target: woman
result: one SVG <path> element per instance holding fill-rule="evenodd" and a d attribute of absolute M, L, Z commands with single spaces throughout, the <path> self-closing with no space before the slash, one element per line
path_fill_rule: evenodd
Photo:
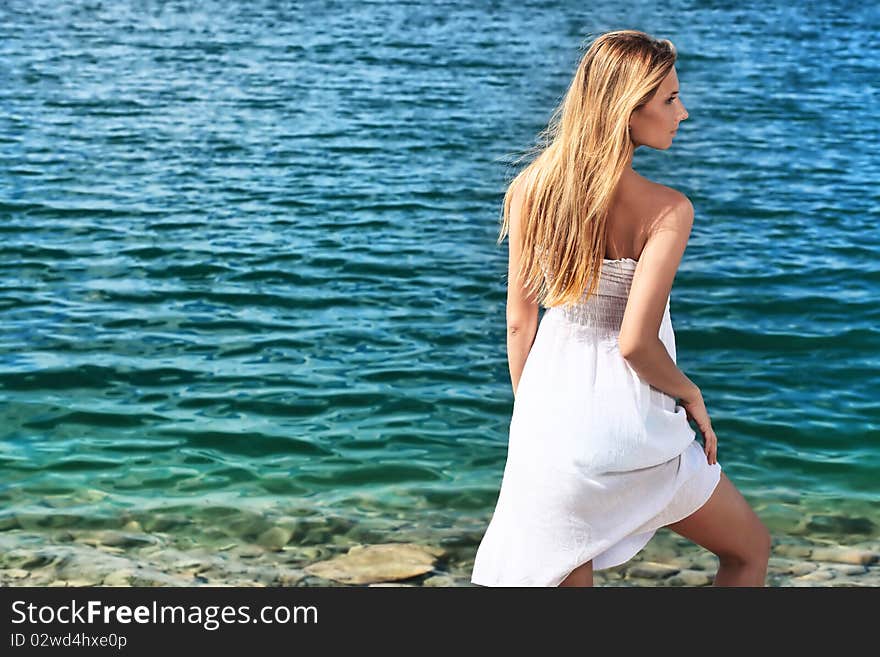
<path fill-rule="evenodd" d="M 500 240 L 509 235 L 507 345 L 514 400 L 506 465 L 495 511 L 476 555 L 471 582 L 489 586 L 592 586 L 594 571 L 621 565 L 637 554 L 660 527 L 666 527 L 713 552 L 720 559 L 715 586 L 764 586 L 771 543 L 769 532 L 717 463 L 717 440 L 699 388 L 676 365 L 675 338 L 669 313 L 670 291 L 691 230 L 694 210 L 686 195 L 640 176 L 631 167 L 633 150 L 641 145 L 664 150 L 670 147 L 679 123 L 689 116 L 680 99 L 673 44 L 636 30 L 604 33 L 593 42 L 579 64 L 572 83 L 545 132 L 546 147 L 512 182 L 505 196 Z M 695 421 L 705 441 L 702 448 L 687 420 Z M 547 309 L 538 325 L 538 304 Z"/>

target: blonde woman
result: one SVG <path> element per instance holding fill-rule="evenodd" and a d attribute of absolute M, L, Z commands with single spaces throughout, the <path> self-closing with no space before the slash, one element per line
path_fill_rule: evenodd
<path fill-rule="evenodd" d="M 632 169 L 633 150 L 641 145 L 663 150 L 671 146 L 680 123 L 689 116 L 680 97 L 674 44 L 631 29 L 599 35 L 581 59 L 567 93 L 550 121 L 540 153 L 511 183 L 504 200 L 500 242 L 508 235 L 507 348 L 514 399 L 506 463 L 496 508 L 475 557 L 471 582 L 487 586 L 593 586 L 593 572 L 622 564 L 634 557 L 663 526 L 713 552 L 720 559 L 715 586 L 764 586 L 771 542 L 768 530 L 721 469 L 717 459 L 717 441 L 700 389 L 676 365 L 676 344 L 669 311 L 672 284 L 691 231 L 695 211 L 686 195 L 645 178 Z M 687 420 L 693 420 L 704 438 L 702 447 Z M 539 323 L 538 304 L 547 309 Z"/>

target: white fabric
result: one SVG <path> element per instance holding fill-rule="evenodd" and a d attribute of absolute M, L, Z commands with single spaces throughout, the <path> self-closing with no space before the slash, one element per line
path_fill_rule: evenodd
<path fill-rule="evenodd" d="M 604 260 L 598 295 L 569 306 L 546 309 L 519 381 L 510 424 L 507 458 L 496 507 L 476 555 L 470 582 L 486 586 L 556 586 L 576 567 L 592 559 L 594 572 L 619 565 L 637 555 L 659 528 L 689 516 L 708 500 L 720 479 L 721 465 L 709 464 L 683 409 L 674 399 L 643 381 L 619 352 L 617 338 L 637 260 Z M 659 336 L 674 362 L 676 349 L 668 298 Z"/>

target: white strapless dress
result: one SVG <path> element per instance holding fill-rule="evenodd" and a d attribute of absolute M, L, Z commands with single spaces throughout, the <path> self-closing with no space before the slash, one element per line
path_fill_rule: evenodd
<path fill-rule="evenodd" d="M 598 294 L 581 303 L 546 309 L 519 381 L 510 423 L 507 458 L 496 507 L 475 557 L 471 583 L 487 586 L 556 586 L 576 567 L 592 559 L 594 572 L 619 565 L 633 558 L 660 528 L 689 516 L 708 500 L 720 479 L 720 463 L 710 465 L 684 410 L 674 399 L 643 381 L 619 352 L 617 339 L 637 260 L 604 260 Z M 676 348 L 668 300 L 658 336 L 675 362 Z"/>

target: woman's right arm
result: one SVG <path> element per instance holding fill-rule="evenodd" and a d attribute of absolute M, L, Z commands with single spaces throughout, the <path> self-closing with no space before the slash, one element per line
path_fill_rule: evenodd
<path fill-rule="evenodd" d="M 513 190 L 509 212 L 509 229 L 508 233 L 509 253 L 507 299 L 506 309 L 507 347 L 508 361 L 513 391 L 515 396 L 524 366 L 537 332 L 538 322 L 538 302 L 528 296 L 517 275 L 521 256 L 523 204 L 525 198 L 520 185 Z"/>
<path fill-rule="evenodd" d="M 711 465 L 717 460 L 717 440 L 700 390 L 676 365 L 658 335 L 674 279 L 691 231 L 694 215 L 693 207 L 686 195 L 679 195 L 678 202 L 670 203 L 670 209 L 652 230 L 640 256 L 633 278 L 618 339 L 621 354 L 642 380 L 673 398 L 680 399 L 688 417 L 696 422 L 704 438 L 704 450 Z"/>
<path fill-rule="evenodd" d="M 632 281 L 618 339 L 620 353 L 643 380 L 670 396 L 684 400 L 691 400 L 700 394 L 699 388 L 678 368 L 658 336 L 675 276 L 689 237 L 694 217 L 693 207 L 685 195 L 679 194 L 665 216 L 654 226 L 640 256 Z"/>

